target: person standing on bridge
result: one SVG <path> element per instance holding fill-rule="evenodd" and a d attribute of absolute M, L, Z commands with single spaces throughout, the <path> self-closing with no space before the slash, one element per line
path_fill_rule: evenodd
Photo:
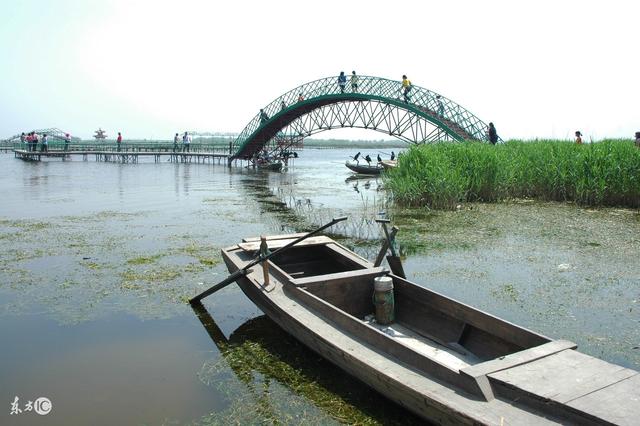
<path fill-rule="evenodd" d="M 300 102 L 304 101 L 304 98 L 303 93 L 300 93 L 298 97 L 298 102 Z"/>
<path fill-rule="evenodd" d="M 286 107 L 287 107 L 285 102 L 284 99 L 281 99 L 280 110 L 282 111 L 286 109 Z"/>
<path fill-rule="evenodd" d="M 440 118 L 444 118 L 444 106 L 442 102 L 440 94 L 436 96 L 437 108 L 437 113 Z"/>
<path fill-rule="evenodd" d="M 266 123 L 269 119 L 269 117 L 267 114 L 264 110 L 265 109 L 260 109 L 260 123 L 262 124 Z"/>
<path fill-rule="evenodd" d="M 493 123 L 491 122 L 490 121 L 489 126 L 487 133 L 488 133 L 489 142 L 494 145 L 498 142 L 498 137 L 496 129 Z"/>
<path fill-rule="evenodd" d="M 344 94 L 347 81 L 346 76 L 344 73 L 344 71 L 341 71 L 337 81 L 340 89 L 340 93 Z"/>
<path fill-rule="evenodd" d="M 358 76 L 357 76 L 355 71 L 352 71 L 352 74 L 350 80 L 351 85 L 353 94 L 358 92 Z"/>
<path fill-rule="evenodd" d="M 178 150 L 178 145 L 180 140 L 179 135 L 179 133 L 176 133 L 174 137 L 173 152 L 177 152 Z"/>
<path fill-rule="evenodd" d="M 408 79 L 406 75 L 402 75 L 402 85 L 404 101 L 405 103 L 409 103 L 410 99 L 409 94 L 412 88 L 412 84 L 410 80 Z"/>

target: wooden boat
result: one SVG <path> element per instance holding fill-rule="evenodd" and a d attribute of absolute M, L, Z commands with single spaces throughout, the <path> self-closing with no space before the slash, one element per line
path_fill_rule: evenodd
<path fill-rule="evenodd" d="M 379 175 L 383 170 L 382 166 L 377 165 L 373 166 L 372 165 L 360 164 L 348 161 L 346 161 L 345 166 L 356 173 L 367 175 Z"/>
<path fill-rule="evenodd" d="M 269 284 L 265 285 L 262 266 L 256 265 L 237 281 L 243 291 L 265 314 L 304 344 L 383 394 L 425 419 L 442 424 L 528 425 L 533 424 L 636 424 L 640 414 L 640 376 L 637 371 L 617 366 L 578 352 L 574 343 L 562 340 L 554 340 L 501 319 L 389 273 L 327 237 L 320 236 L 309 238 L 268 260 Z M 395 301 L 395 323 L 382 325 L 371 319 L 374 279 L 381 276 L 391 276 Z M 221 250 L 229 272 L 238 271 L 254 260 L 260 245 L 260 238 L 245 238 L 241 244 Z M 273 251 L 293 241 L 300 234 L 267 237 L 268 247 Z"/>
<path fill-rule="evenodd" d="M 283 168 L 283 163 L 278 161 L 276 162 L 267 162 L 259 163 L 257 164 L 257 168 L 261 170 L 274 171 L 279 171 Z"/>
<path fill-rule="evenodd" d="M 386 170 L 391 169 L 397 167 L 397 160 L 384 160 L 380 163 L 382 167 L 382 168 Z"/>

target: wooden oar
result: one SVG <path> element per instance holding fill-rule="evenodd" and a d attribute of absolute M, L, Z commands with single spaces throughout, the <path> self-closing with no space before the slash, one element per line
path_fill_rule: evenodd
<path fill-rule="evenodd" d="M 390 267 L 393 274 L 403 278 L 407 278 L 406 277 L 399 255 L 398 257 L 393 243 L 393 240 L 388 231 L 387 225 L 390 221 L 387 219 L 376 219 L 376 221 L 382 225 L 387 241 L 389 248 L 391 251 L 391 255 L 387 256 L 387 261 Z"/>
<path fill-rule="evenodd" d="M 332 221 L 300 237 L 286 245 L 278 249 L 266 256 L 260 256 L 255 260 L 251 262 L 241 269 L 228 276 L 227 278 L 211 287 L 188 301 L 192 304 L 199 302 L 205 297 L 225 287 L 248 273 L 250 268 L 269 259 L 274 256 L 288 249 L 296 244 L 325 229 L 334 225 L 339 222 L 347 219 L 346 215 L 345 217 L 334 218 Z"/>

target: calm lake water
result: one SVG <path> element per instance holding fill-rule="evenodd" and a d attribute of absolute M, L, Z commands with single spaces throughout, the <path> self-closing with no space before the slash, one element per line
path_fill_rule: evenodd
<path fill-rule="evenodd" d="M 309 423 L 416 424 L 421 422 L 315 355 L 277 328 L 233 284 L 203 301 L 208 312 L 195 314 L 185 300 L 227 276 L 218 251 L 247 236 L 308 230 L 345 214 L 351 218 L 333 229 L 332 235 L 367 258 L 375 258 L 381 236 L 374 219 L 385 213 L 400 227 L 399 241 L 409 279 L 549 336 L 576 341 L 582 351 L 631 368 L 640 369 L 640 214 L 627 209 L 585 209 L 571 205 L 527 202 L 489 205 L 464 205 L 456 213 L 394 208 L 380 178 L 352 179 L 343 164 L 352 151 L 305 149 L 285 173 L 264 173 L 221 165 L 157 163 L 121 164 L 55 160 L 29 164 L 0 153 L 0 424 L 218 424 Z M 25 410 L 25 404 L 40 397 L 50 398 L 54 409 L 44 417 Z M 16 396 L 23 414 L 9 415 Z M 377 148 L 367 152 L 375 158 Z"/>

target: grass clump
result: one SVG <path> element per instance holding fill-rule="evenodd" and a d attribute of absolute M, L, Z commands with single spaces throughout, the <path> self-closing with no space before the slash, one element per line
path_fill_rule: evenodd
<path fill-rule="evenodd" d="M 413 147 L 399 159 L 399 167 L 387 173 L 386 186 L 393 192 L 396 202 L 406 206 L 425 206 L 436 209 L 454 209 L 459 202 L 491 202 L 521 198 L 532 198 L 550 201 L 569 201 L 588 206 L 611 206 L 640 207 L 640 151 L 630 141 L 610 140 L 584 145 L 576 145 L 570 142 L 545 140 L 528 142 L 512 141 L 496 146 L 471 142 L 430 144 Z"/>

